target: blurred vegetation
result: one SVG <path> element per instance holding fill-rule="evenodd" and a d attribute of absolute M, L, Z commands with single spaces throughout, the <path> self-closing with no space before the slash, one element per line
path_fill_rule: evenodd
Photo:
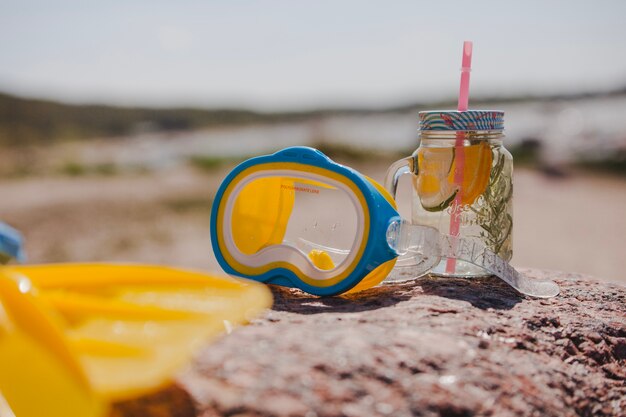
<path fill-rule="evenodd" d="M 584 169 L 602 172 L 619 176 L 626 177 L 626 149 L 622 149 L 612 154 L 605 156 L 602 158 L 597 158 L 593 160 L 589 159 L 582 159 L 578 162 L 577 166 Z"/>
<path fill-rule="evenodd" d="M 516 166 L 522 166 L 541 170 L 546 175 L 559 177 L 566 176 L 568 168 L 579 168 L 585 170 L 598 172 L 617 176 L 626 177 L 626 149 L 620 149 L 614 150 L 608 153 L 591 154 L 580 154 L 575 157 L 573 162 L 569 163 L 568 166 L 554 166 L 546 162 L 542 155 L 545 151 L 543 143 L 540 139 L 534 138 L 525 138 L 515 145 L 508 145 L 507 149 L 511 152 Z"/>
<path fill-rule="evenodd" d="M 102 176 L 112 176 L 118 174 L 118 167 L 112 163 L 106 163 L 91 165 L 86 165 L 73 161 L 69 161 L 59 167 L 58 172 L 63 175 L 74 177 L 89 175 Z"/>
<path fill-rule="evenodd" d="M 233 166 L 249 158 L 243 157 L 221 157 L 211 156 L 197 155 L 189 158 L 188 163 L 193 167 L 203 171 L 211 173 L 225 166 L 233 165 Z"/>
<path fill-rule="evenodd" d="M 70 161 L 66 163 L 59 168 L 59 172 L 62 174 L 75 177 L 85 175 L 87 170 L 85 166 L 79 163 Z"/>
<path fill-rule="evenodd" d="M 506 145 L 506 148 L 511 152 L 516 166 L 525 166 L 536 167 L 540 162 L 540 158 L 542 150 L 542 144 L 541 140 L 533 138 L 525 138 L 515 145 Z"/>
<path fill-rule="evenodd" d="M 311 145 L 314 148 L 320 151 L 332 159 L 338 161 L 354 161 L 358 162 L 381 158 L 392 159 L 398 159 L 411 154 L 413 150 L 401 151 L 382 151 L 362 148 L 352 145 L 339 143 L 326 140 L 320 140 Z"/>
<path fill-rule="evenodd" d="M 210 213 L 211 208 L 213 200 L 213 196 L 206 197 L 202 197 L 193 196 L 189 197 L 182 197 L 165 200 L 163 201 L 163 205 L 169 209 L 175 212 L 180 213 L 186 213 L 190 212 L 199 211 L 206 213 Z"/>

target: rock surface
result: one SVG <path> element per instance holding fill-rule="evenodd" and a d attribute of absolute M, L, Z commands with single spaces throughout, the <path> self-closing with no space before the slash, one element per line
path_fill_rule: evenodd
<path fill-rule="evenodd" d="M 114 417 L 199 416 L 439 416 L 623 416 L 626 412 L 626 287 L 594 281 L 579 275 L 526 269 L 521 272 L 534 277 L 550 276 L 561 285 L 561 295 L 554 299 L 542 300 L 523 297 L 495 278 L 465 280 L 427 277 L 402 283 L 388 284 L 349 296 L 319 299 L 296 290 L 274 287 L 275 305 L 266 316 L 222 339 L 201 352 L 190 369 L 181 376 L 178 384 L 152 396 L 116 405 L 113 411 Z"/>

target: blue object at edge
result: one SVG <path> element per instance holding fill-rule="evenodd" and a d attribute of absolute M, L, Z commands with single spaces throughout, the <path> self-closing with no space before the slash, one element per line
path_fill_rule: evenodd
<path fill-rule="evenodd" d="M 23 248 L 23 239 L 21 234 L 17 230 L 2 222 L 0 222 L 0 254 L 10 259 L 15 259 L 20 262 L 25 261 L 25 256 Z"/>
<path fill-rule="evenodd" d="M 251 279 L 270 284 L 299 288 L 311 294 L 325 296 L 340 294 L 347 291 L 356 285 L 378 266 L 398 256 L 396 252 L 389 247 L 386 238 L 387 228 L 391 222 L 400 219 L 399 214 L 372 184 L 367 178 L 352 168 L 341 165 L 333 161 L 318 150 L 308 147 L 290 147 L 269 155 L 256 157 L 243 162 L 231 171 L 220 185 L 213 204 L 211 214 L 211 235 L 213 251 L 221 267 L 229 274 Z M 351 274 L 333 286 L 321 287 L 310 285 L 304 282 L 292 272 L 283 268 L 276 268 L 259 275 L 250 276 L 239 272 L 232 268 L 223 257 L 217 241 L 217 214 L 224 192 L 232 180 L 240 173 L 251 166 L 278 162 L 288 162 L 314 166 L 330 170 L 344 176 L 357 185 L 362 192 L 369 209 L 370 217 L 370 228 L 365 249 L 361 258 Z"/>

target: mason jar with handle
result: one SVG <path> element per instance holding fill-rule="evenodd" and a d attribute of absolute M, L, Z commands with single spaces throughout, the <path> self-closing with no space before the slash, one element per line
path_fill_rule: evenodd
<path fill-rule="evenodd" d="M 412 198 L 411 223 L 435 227 L 442 234 L 474 239 L 508 262 L 512 256 L 513 202 L 512 176 L 513 172 L 513 158 L 503 145 L 503 123 L 504 115 L 502 111 L 485 110 L 447 111 L 425 111 L 419 113 L 419 146 L 411 156 L 395 162 L 388 170 L 385 185 L 392 195 L 396 198 L 399 177 L 406 174 L 411 176 Z M 484 269 L 461 260 L 445 258 L 430 272 L 438 275 L 461 277 L 475 277 L 489 275 Z"/>

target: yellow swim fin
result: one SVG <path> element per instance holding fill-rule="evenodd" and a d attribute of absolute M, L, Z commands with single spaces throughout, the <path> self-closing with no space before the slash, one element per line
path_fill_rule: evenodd
<path fill-rule="evenodd" d="M 170 383 L 175 373 L 188 362 L 198 347 L 235 325 L 244 323 L 271 305 L 271 293 L 262 284 L 221 276 L 157 266 L 84 264 L 65 265 L 15 266 L 1 268 L 0 304 L 8 313 L 0 316 L 0 363 L 3 370 L 0 380 L 0 391 L 19 417 L 52 416 L 47 406 L 45 414 L 26 410 L 20 414 L 16 411 L 39 396 L 32 388 L 32 381 L 42 380 L 42 392 L 48 385 L 47 378 L 65 378 L 65 384 L 56 383 L 59 406 L 76 407 L 84 403 L 81 410 L 67 409 L 58 415 L 98 416 L 103 404 L 140 395 Z M 33 372 L 27 376 L 21 369 L 20 352 L 28 341 L 44 363 L 29 365 Z M 24 376 L 22 384 L 14 384 L 14 375 L 21 372 Z M 23 309 L 35 311 L 29 315 L 24 314 Z"/>
<path fill-rule="evenodd" d="M 87 378 L 74 352 L 68 344 L 61 328 L 54 314 L 42 308 L 30 290 L 30 284 L 26 278 L 0 269 L 0 370 L 0 411 L 4 411 L 1 416 L 9 415 L 32 417 L 39 416 L 60 417 L 73 416 L 98 417 L 104 415 L 105 405 L 92 391 Z M 8 414 L 7 406 L 13 413 Z"/>

